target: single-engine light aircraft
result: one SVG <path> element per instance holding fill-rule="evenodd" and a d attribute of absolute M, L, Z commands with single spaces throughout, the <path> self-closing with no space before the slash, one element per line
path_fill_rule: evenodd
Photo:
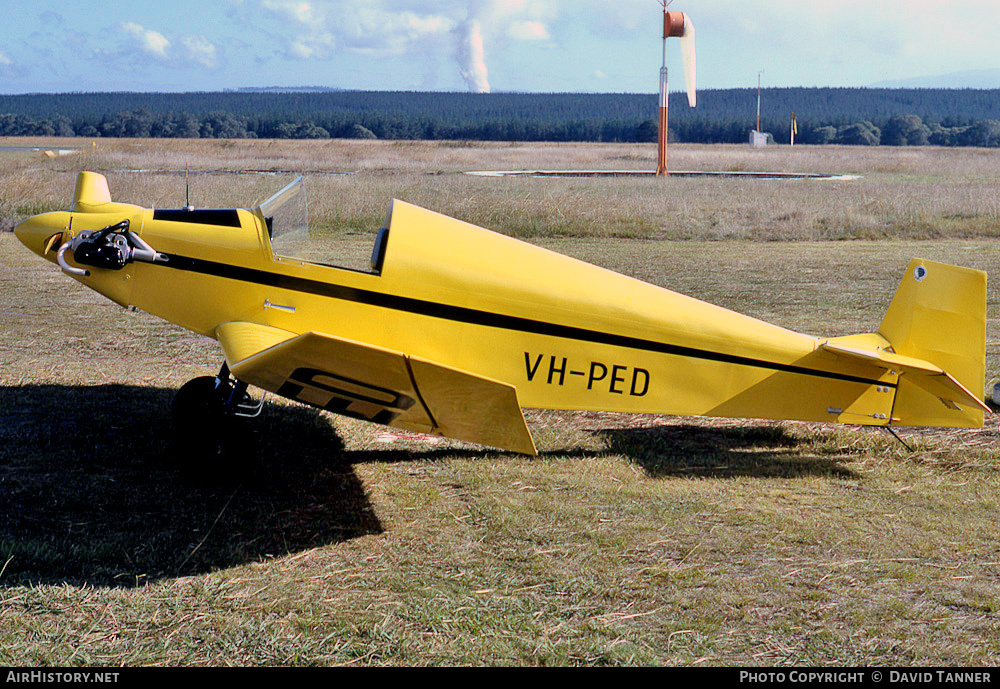
<path fill-rule="evenodd" d="M 537 453 L 521 407 L 799 420 L 877 426 L 981 427 L 984 419 L 986 273 L 925 260 L 911 261 L 877 331 L 827 339 L 794 332 L 394 199 L 371 252 L 370 271 L 348 270 L 301 258 L 283 249 L 307 231 L 301 177 L 254 209 L 149 209 L 112 201 L 105 177 L 81 171 L 70 211 L 44 213 L 25 220 L 14 229 L 21 242 L 80 282 L 121 305 L 130 305 L 219 341 L 225 360 L 219 373 L 190 381 L 179 390 L 173 409 L 179 418 L 205 423 L 255 411 L 248 384 L 323 409 L 411 431 L 444 436 L 527 454 Z"/>

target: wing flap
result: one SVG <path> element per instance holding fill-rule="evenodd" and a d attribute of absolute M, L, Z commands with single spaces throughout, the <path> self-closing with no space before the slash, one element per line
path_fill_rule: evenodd
<path fill-rule="evenodd" d="M 409 357 L 410 367 L 422 398 L 432 415 L 442 435 L 532 455 L 538 454 L 533 440 L 526 426 L 514 386 L 415 357 Z"/>
<path fill-rule="evenodd" d="M 891 352 L 849 346 L 828 341 L 820 345 L 822 349 L 831 353 L 867 362 L 878 367 L 904 374 L 916 385 L 941 399 L 948 406 L 959 405 L 990 411 L 987 405 L 951 375 L 931 362 Z"/>

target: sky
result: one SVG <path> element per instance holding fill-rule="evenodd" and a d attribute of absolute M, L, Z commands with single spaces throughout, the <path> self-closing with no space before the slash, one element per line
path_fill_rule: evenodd
<path fill-rule="evenodd" d="M 315 86 L 372 90 L 656 92 L 661 59 L 662 13 L 658 0 L 219 0 L 126 1 L 0 0 L 0 93 L 91 91 L 197 91 L 276 86 Z M 995 75 L 1000 87 L 1000 45 L 994 34 L 1000 23 L 1000 1 L 988 0 L 675 0 L 669 9 L 687 13 L 696 29 L 698 88 L 755 87 L 759 70 L 765 86 L 860 86 L 954 73 Z M 672 39 L 667 49 L 672 91 L 683 87 L 679 48 Z"/>

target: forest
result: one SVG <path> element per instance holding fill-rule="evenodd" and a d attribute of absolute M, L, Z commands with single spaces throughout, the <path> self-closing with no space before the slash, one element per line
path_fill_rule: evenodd
<path fill-rule="evenodd" d="M 388 92 L 376 91 L 305 91 L 293 89 L 285 92 L 232 91 L 177 93 L 81 93 L 0 95 L 0 136 L 165 137 L 194 138 L 354 138 L 513 141 L 579 141 L 646 142 L 656 140 L 657 97 L 653 94 Z M 765 88 L 761 100 L 761 128 L 781 143 L 789 140 L 792 113 L 796 113 L 798 132 L 795 142 L 810 144 L 971 146 L 1000 147 L 1000 90 L 821 88 Z M 672 141 L 698 143 L 744 143 L 755 125 L 757 93 L 753 88 L 700 91 L 698 108 L 690 109 L 681 93 L 671 94 L 670 135 Z"/>

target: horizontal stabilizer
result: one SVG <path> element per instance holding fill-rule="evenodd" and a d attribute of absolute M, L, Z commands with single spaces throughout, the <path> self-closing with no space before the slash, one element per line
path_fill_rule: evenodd
<path fill-rule="evenodd" d="M 884 351 L 848 346 L 828 341 L 821 346 L 824 351 L 866 362 L 887 370 L 894 371 L 901 375 L 907 375 L 909 380 L 921 388 L 941 399 L 944 403 L 958 404 L 988 411 L 989 407 L 975 395 L 948 373 L 936 365 L 924 360 Z"/>

